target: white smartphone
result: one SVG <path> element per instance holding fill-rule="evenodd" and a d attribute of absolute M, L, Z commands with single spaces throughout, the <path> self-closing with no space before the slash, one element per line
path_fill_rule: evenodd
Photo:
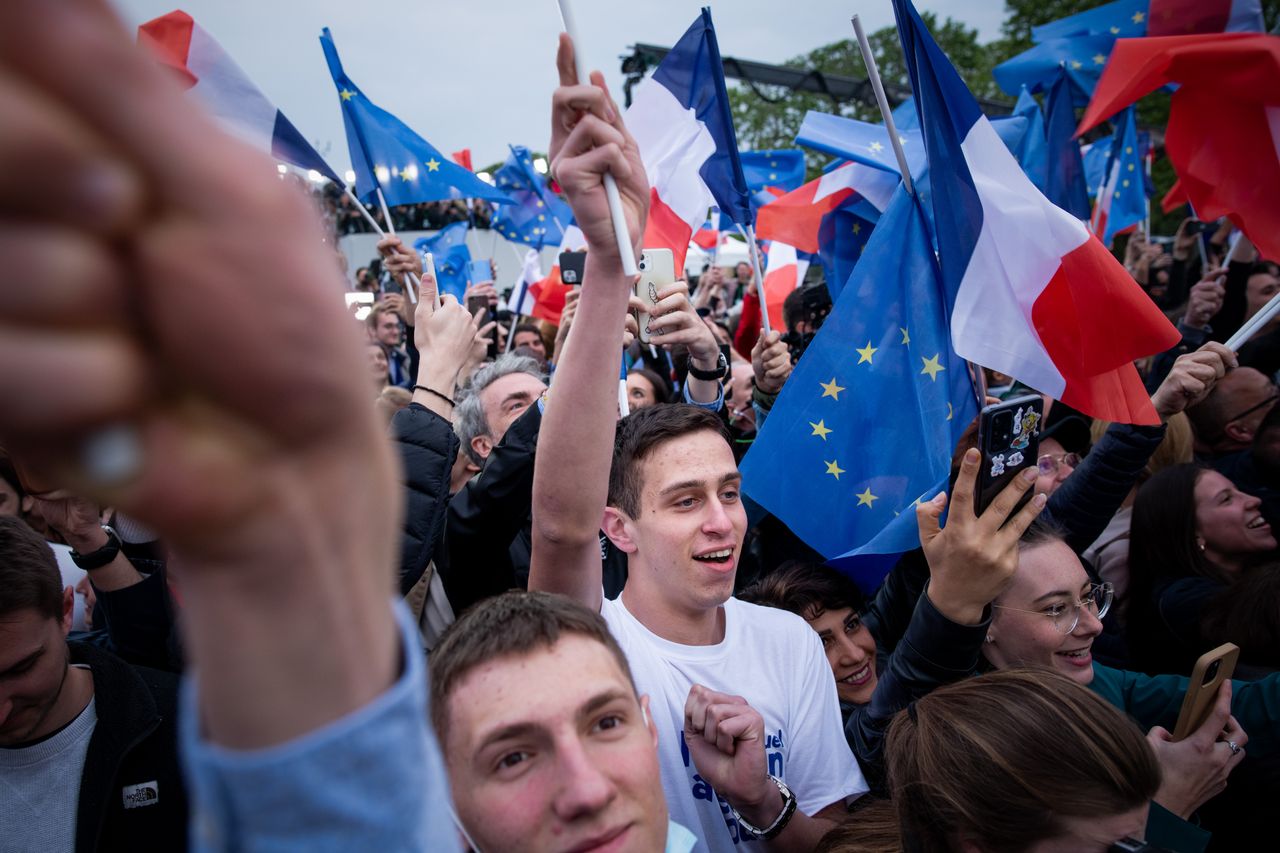
<path fill-rule="evenodd" d="M 644 249 L 638 264 L 638 268 L 640 276 L 635 287 L 636 296 L 648 306 L 654 305 L 658 300 L 658 292 L 675 283 L 674 255 L 671 249 Z M 651 338 L 648 326 L 651 314 L 646 311 L 637 311 L 638 339 L 643 343 L 649 343 Z"/>

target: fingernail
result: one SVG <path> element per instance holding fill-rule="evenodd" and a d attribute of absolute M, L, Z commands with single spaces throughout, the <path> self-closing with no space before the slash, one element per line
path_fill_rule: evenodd
<path fill-rule="evenodd" d="M 133 172 L 122 165 L 114 162 L 101 162 L 89 166 L 78 182 L 77 191 L 81 212 L 100 222 L 111 223 L 127 219 L 140 204 L 141 191 Z"/>
<path fill-rule="evenodd" d="M 1039 493 L 1033 498 L 1033 502 L 1036 508 L 1042 508 L 1046 505 L 1048 498 L 1047 494 Z"/>
<path fill-rule="evenodd" d="M 965 454 L 964 461 L 971 464 L 976 463 L 980 457 L 979 451 L 975 448 L 970 448 Z"/>
<path fill-rule="evenodd" d="M 1027 483 L 1034 482 L 1038 477 L 1039 473 L 1037 468 L 1029 468 L 1024 469 L 1021 476 Z"/>

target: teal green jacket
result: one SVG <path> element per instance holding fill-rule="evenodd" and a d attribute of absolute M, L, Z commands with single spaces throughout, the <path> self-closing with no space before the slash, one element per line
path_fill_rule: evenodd
<path fill-rule="evenodd" d="M 1173 731 L 1189 681 L 1186 676 L 1170 675 L 1151 676 L 1094 664 L 1094 678 L 1089 688 L 1134 719 L 1144 731 L 1158 725 Z M 1280 742 L 1280 672 L 1256 681 L 1232 681 L 1232 713 L 1249 737 L 1247 749 L 1251 755 L 1264 756 L 1275 753 Z"/>

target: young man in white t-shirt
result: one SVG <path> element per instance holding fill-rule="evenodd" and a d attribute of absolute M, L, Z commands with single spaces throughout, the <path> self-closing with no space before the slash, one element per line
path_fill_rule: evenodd
<path fill-rule="evenodd" d="M 639 691 L 648 694 L 658 736 L 659 761 L 671 819 L 693 830 L 709 850 L 727 850 L 757 838 L 779 849 L 810 849 L 844 812 L 845 802 L 867 790 L 861 773 L 844 740 L 835 689 L 818 638 L 800 618 L 730 599 L 747 522 L 738 491 L 740 475 L 717 418 L 690 406 L 659 406 L 623 421 L 615 438 L 617 368 L 633 282 L 622 271 L 601 176 L 607 171 L 616 179 L 632 239 L 637 245 L 648 213 L 649 189 L 639 154 L 598 74 L 589 85 L 578 85 L 569 39 L 563 36 L 558 62 L 562 82 L 553 99 L 552 142 L 553 174 L 564 189 L 590 249 L 575 321 L 546 409 L 535 471 L 531 588 L 563 593 L 601 611 L 628 658 Z M 628 559 L 628 582 L 619 601 L 603 600 L 598 532 L 601 528 Z M 657 345 L 685 344 L 697 333 L 678 321 L 677 298 L 669 297 L 651 308 L 650 334 Z M 715 367 L 693 359 L 693 367 L 708 373 Z"/>

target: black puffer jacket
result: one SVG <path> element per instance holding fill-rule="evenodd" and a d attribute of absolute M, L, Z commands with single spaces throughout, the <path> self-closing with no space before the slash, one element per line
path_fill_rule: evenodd
<path fill-rule="evenodd" d="M 444 527 L 444 516 L 448 503 L 451 470 L 457 455 L 460 443 L 448 420 L 418 404 L 412 403 L 394 415 L 391 424 L 391 433 L 400 454 L 406 502 L 403 524 L 399 578 L 400 595 L 407 595 L 421 576 L 429 562 L 436 557 Z"/>

